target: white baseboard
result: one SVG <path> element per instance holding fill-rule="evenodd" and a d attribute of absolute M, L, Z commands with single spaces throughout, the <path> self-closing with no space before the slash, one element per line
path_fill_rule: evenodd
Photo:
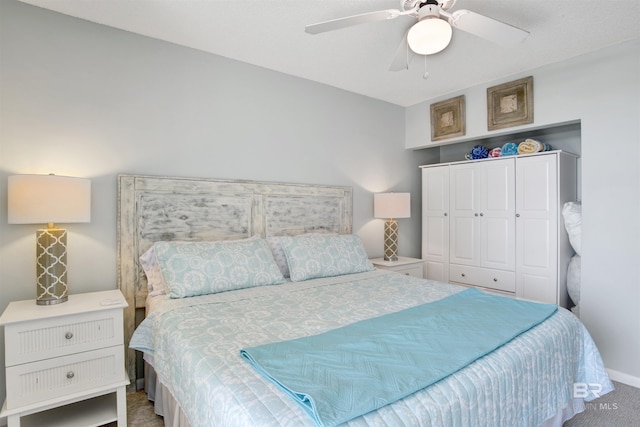
<path fill-rule="evenodd" d="M 637 377 L 617 371 L 611 369 L 607 369 L 610 379 L 633 387 L 640 388 L 640 377 Z"/>

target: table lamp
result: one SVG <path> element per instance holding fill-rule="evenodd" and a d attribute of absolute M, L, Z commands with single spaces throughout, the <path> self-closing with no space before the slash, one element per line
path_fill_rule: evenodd
<path fill-rule="evenodd" d="M 398 227 L 396 219 L 401 218 L 410 218 L 410 193 L 378 193 L 374 195 L 374 217 L 386 219 L 384 227 L 384 261 L 398 261 Z"/>
<path fill-rule="evenodd" d="M 50 305 L 64 302 L 68 299 L 67 274 L 67 255 L 66 230 L 55 226 L 55 223 L 90 223 L 90 204 L 91 184 L 89 179 L 52 175 L 14 175 L 8 177 L 8 224 L 47 224 L 47 228 L 37 230 L 36 261 L 36 305 Z"/>

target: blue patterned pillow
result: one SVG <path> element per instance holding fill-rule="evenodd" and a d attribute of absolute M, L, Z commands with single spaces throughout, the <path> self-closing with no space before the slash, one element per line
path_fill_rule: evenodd
<path fill-rule="evenodd" d="M 287 236 L 275 236 L 267 235 L 266 238 L 272 252 L 274 259 L 280 270 L 285 278 L 289 278 L 290 274 L 286 256 L 282 247 L 281 243 L 281 239 Z M 327 233 L 312 232 L 299 235 L 302 236 L 319 236 L 336 235 L 336 233 L 327 232 Z"/>
<path fill-rule="evenodd" d="M 286 282 L 274 260 L 269 247 L 264 239 L 249 239 L 238 241 L 193 242 L 158 242 L 154 244 L 154 252 L 163 277 L 169 298 L 179 298 L 209 294 L 257 286 L 280 284 Z"/>
<path fill-rule="evenodd" d="M 287 258 L 291 280 L 296 282 L 314 278 L 328 277 L 369 271 L 374 269 L 366 254 L 360 238 L 354 235 L 324 235 L 287 237 L 281 238 L 281 244 Z"/>

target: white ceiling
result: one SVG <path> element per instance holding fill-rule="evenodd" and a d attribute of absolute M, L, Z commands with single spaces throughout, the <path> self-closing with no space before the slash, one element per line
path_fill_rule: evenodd
<path fill-rule="evenodd" d="M 523 43 L 513 47 L 502 47 L 455 29 L 451 45 L 445 51 L 426 58 L 430 77 L 423 80 L 425 57 L 415 57 L 408 70 L 393 72 L 387 70 L 395 52 L 406 31 L 416 20 L 409 17 L 362 25 L 315 35 L 304 33 L 305 25 L 356 14 L 400 7 L 400 0 L 45 0 L 20 0 L 30 4 L 98 23 L 186 46 L 336 87 L 402 106 L 408 106 L 464 88 L 488 82 L 615 44 L 627 40 L 640 37 L 640 0 L 459 0 L 451 10 L 467 9 L 529 31 L 530 35 Z"/>

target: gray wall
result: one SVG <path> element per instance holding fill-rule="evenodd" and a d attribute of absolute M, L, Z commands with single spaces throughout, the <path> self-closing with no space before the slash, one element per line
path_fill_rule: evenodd
<path fill-rule="evenodd" d="M 580 190 L 583 207 L 581 318 L 596 342 L 611 376 L 617 380 L 640 387 L 640 92 L 640 40 L 636 39 L 604 50 L 524 73 L 511 78 L 465 89 L 451 96 L 465 94 L 467 103 L 468 132 L 465 140 L 484 140 L 491 135 L 486 128 L 486 87 L 530 75 L 534 77 L 535 126 L 572 122 L 581 124 L 578 134 L 573 125 L 560 127 L 552 138 L 561 137 L 567 151 L 574 151 L 579 132 L 581 156 L 581 177 Z M 406 146 L 411 147 L 425 146 L 429 141 L 429 126 L 424 124 L 430 101 L 407 108 Z M 454 154 L 455 146 L 442 147 L 441 158 Z M 520 132 L 522 128 L 515 128 L 510 132 Z M 552 144 L 561 146 L 557 138 Z M 551 135 L 539 137 L 544 141 Z M 471 143 L 467 142 L 462 147 L 468 148 Z"/>
<path fill-rule="evenodd" d="M 83 21 L 9 0 L 0 0 L 0 272 L 0 312 L 10 301 L 35 298 L 35 231 L 38 225 L 8 225 L 6 215 L 7 175 L 31 173 L 89 177 L 92 182 L 92 223 L 68 225 L 69 292 L 76 293 L 116 288 L 116 175 L 122 173 L 260 180 L 353 186 L 354 192 L 354 232 L 362 237 L 370 257 L 383 255 L 383 221 L 373 219 L 372 192 L 391 190 L 412 192 L 412 218 L 399 221 L 401 255 L 420 256 L 420 181 L 418 165 L 431 161 L 437 150 L 415 152 L 404 150 L 404 108 L 253 66 Z M 4 370 L 0 370 L 0 402 L 5 395 Z M 0 352 L 0 366 L 4 366 L 4 351 Z"/>

